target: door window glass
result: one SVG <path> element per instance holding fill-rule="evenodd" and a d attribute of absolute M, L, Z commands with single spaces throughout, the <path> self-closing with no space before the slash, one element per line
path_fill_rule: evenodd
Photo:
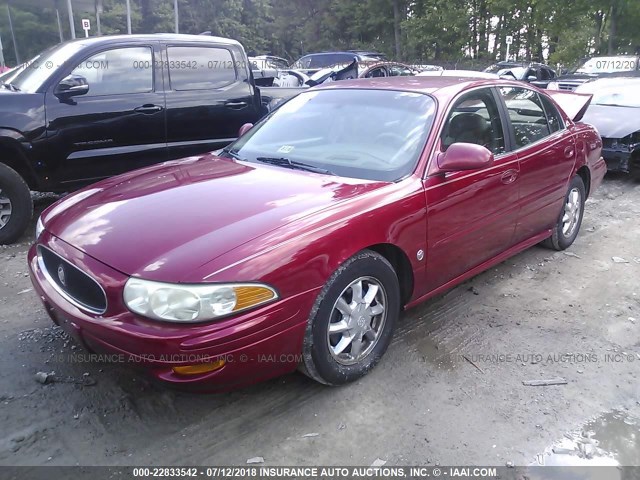
<path fill-rule="evenodd" d="M 88 96 L 94 96 L 140 93 L 153 91 L 153 59 L 151 47 L 126 47 L 103 51 L 84 60 L 70 73 L 82 76 L 87 80 L 89 87 Z"/>
<path fill-rule="evenodd" d="M 169 72 L 171 85 L 174 90 L 200 90 L 221 88 L 236 81 L 236 66 L 230 51 L 224 48 L 187 46 L 185 47 L 171 46 L 167 48 Z"/>
<path fill-rule="evenodd" d="M 441 136 L 443 150 L 454 143 L 471 143 L 484 146 L 496 155 L 503 153 L 505 148 L 503 128 L 498 109 L 490 89 L 482 89 L 466 94 L 458 100 L 450 113 Z"/>
<path fill-rule="evenodd" d="M 526 88 L 516 87 L 502 87 L 499 90 L 504 99 L 514 132 L 516 148 L 520 148 L 543 139 L 551 133 L 546 116 L 538 95 L 535 91 Z"/>
<path fill-rule="evenodd" d="M 553 103 L 549 99 L 543 95 L 541 95 L 540 98 L 542 102 L 547 118 L 551 134 L 564 128 L 564 123 L 557 109 Z"/>

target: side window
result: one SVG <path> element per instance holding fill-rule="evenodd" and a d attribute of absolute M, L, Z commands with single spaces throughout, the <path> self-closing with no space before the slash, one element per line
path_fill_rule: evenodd
<path fill-rule="evenodd" d="M 540 79 L 539 78 L 538 70 L 534 68 L 529 68 L 524 78 L 524 80 L 529 80 L 529 77 L 535 77 L 536 80 Z"/>
<path fill-rule="evenodd" d="M 549 80 L 552 78 L 550 74 L 551 72 L 551 71 L 545 68 L 541 68 L 540 71 L 540 79 L 543 80 Z"/>
<path fill-rule="evenodd" d="M 390 67 L 389 72 L 389 76 L 412 76 L 413 72 L 409 69 L 400 65 L 394 65 Z"/>
<path fill-rule="evenodd" d="M 139 93 L 149 92 L 153 90 L 153 56 L 151 47 L 126 47 L 103 51 L 84 60 L 70 73 L 85 77 L 89 85 L 89 91 L 86 96 L 96 96 Z"/>
<path fill-rule="evenodd" d="M 505 151 L 504 133 L 499 111 L 492 93 L 490 89 L 481 89 L 464 95 L 456 102 L 449 115 L 441 136 L 442 146 L 444 150 L 454 143 L 472 143 L 484 146 L 497 155 Z"/>
<path fill-rule="evenodd" d="M 387 72 L 385 68 L 383 67 L 377 67 L 372 69 L 364 76 L 367 78 L 387 77 Z"/>
<path fill-rule="evenodd" d="M 538 141 L 551 134 L 545 113 L 537 93 L 530 89 L 518 87 L 502 87 L 499 90 L 504 99 L 514 131 L 516 148 L 520 148 Z"/>
<path fill-rule="evenodd" d="M 546 114 L 551 134 L 561 130 L 565 127 L 564 122 L 556 107 L 548 98 L 541 94 L 540 98 Z"/>
<path fill-rule="evenodd" d="M 236 81 L 237 76 L 234 61 L 230 51 L 223 48 L 188 46 L 184 47 L 178 46 L 168 46 L 167 51 L 170 81 L 172 89 L 180 91 L 187 90 L 201 90 L 221 88 Z"/>

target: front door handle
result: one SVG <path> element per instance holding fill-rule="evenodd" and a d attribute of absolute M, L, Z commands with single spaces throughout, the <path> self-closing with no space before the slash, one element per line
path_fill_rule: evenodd
<path fill-rule="evenodd" d="M 148 114 L 152 114 L 157 113 L 163 110 L 163 107 L 161 106 L 150 104 L 146 104 L 133 109 L 137 113 Z"/>
<path fill-rule="evenodd" d="M 241 109 L 249 105 L 247 104 L 249 103 L 242 101 L 237 101 L 233 102 L 234 101 L 225 103 L 225 106 L 229 108 L 236 109 Z"/>
<path fill-rule="evenodd" d="M 501 182 L 504 184 L 510 184 L 514 182 L 517 179 L 518 175 L 518 171 L 514 169 L 510 169 L 506 171 L 501 175 Z"/>

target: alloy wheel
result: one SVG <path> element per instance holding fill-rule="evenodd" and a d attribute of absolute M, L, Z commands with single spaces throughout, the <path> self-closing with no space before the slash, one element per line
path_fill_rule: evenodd
<path fill-rule="evenodd" d="M 565 237 L 568 238 L 572 236 L 578 224 L 581 214 L 582 204 L 580 191 L 574 187 L 570 191 L 566 199 L 562 221 L 562 232 Z"/>
<path fill-rule="evenodd" d="M 12 214 L 12 204 L 10 199 L 3 193 L 2 189 L 0 189 L 0 229 L 4 228 L 8 224 Z"/>
<path fill-rule="evenodd" d="M 341 293 L 333 307 L 327 333 L 327 340 L 330 353 L 337 362 L 343 365 L 352 365 L 358 363 L 370 353 L 378 342 L 380 335 L 383 330 L 387 316 L 387 294 L 382 284 L 376 279 L 372 277 L 360 277 L 351 282 Z"/>

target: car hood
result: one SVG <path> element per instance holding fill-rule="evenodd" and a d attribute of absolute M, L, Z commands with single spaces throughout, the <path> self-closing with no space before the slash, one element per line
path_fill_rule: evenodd
<path fill-rule="evenodd" d="M 0 128 L 7 128 L 21 132 L 27 132 L 36 131 L 39 135 L 44 128 L 44 94 L 34 93 L 15 92 L 0 86 Z"/>
<path fill-rule="evenodd" d="M 210 155 L 162 164 L 103 181 L 67 197 L 45 211 L 42 220 L 47 231 L 96 259 L 126 274 L 161 281 L 178 282 L 188 273 L 230 250 L 261 235 L 384 184 L 235 161 Z"/>
<path fill-rule="evenodd" d="M 640 130 L 640 108 L 602 105 L 591 105 L 581 121 L 593 125 L 598 131 L 601 137 L 612 138 L 622 138 L 630 134 Z"/>

